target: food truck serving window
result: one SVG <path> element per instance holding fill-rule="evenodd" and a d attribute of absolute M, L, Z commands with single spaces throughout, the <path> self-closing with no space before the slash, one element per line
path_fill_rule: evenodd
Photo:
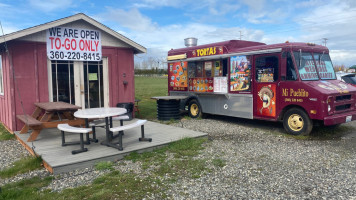
<path fill-rule="evenodd" d="M 277 81 L 278 77 L 278 65 L 279 67 L 278 57 L 274 56 L 265 56 L 261 57 L 258 57 L 256 60 L 255 67 L 256 65 L 256 78 L 257 82 L 272 82 Z"/>
<path fill-rule="evenodd" d="M 301 80 L 319 80 L 319 79 L 314 62 L 313 58 L 311 53 L 307 52 L 294 52 L 294 55 L 295 59 L 298 69 Z"/>
<path fill-rule="evenodd" d="M 318 72 L 320 79 L 325 80 L 336 79 L 336 78 L 332 63 L 331 62 L 330 56 L 327 54 L 313 53 L 314 57 L 317 67 Z"/>

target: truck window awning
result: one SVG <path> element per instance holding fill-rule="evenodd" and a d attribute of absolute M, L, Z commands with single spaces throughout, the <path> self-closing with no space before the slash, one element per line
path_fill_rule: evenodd
<path fill-rule="evenodd" d="M 211 60 L 215 60 L 227 58 L 232 56 L 249 55 L 263 54 L 270 53 L 278 53 L 282 51 L 282 48 L 275 48 L 277 49 L 272 49 L 260 50 L 254 51 L 242 52 L 227 54 L 223 54 L 211 56 L 197 57 L 189 58 L 185 59 L 169 60 L 168 59 L 167 63 L 173 63 L 179 61 L 189 61 L 187 62 L 194 61 L 200 61 Z"/>

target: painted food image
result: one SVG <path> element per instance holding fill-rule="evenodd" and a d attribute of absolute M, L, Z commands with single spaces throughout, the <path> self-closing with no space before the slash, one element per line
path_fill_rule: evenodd
<path fill-rule="evenodd" d="M 213 92 L 213 78 L 203 78 L 205 79 L 199 78 L 189 78 L 189 82 L 190 86 L 193 86 L 193 88 L 189 87 L 189 91 L 198 92 Z"/>
<path fill-rule="evenodd" d="M 169 83 L 170 90 L 181 91 L 187 91 L 188 88 L 187 87 L 188 85 L 187 80 L 187 62 L 178 61 L 180 62 L 176 62 L 169 64 L 170 69 L 169 74 L 170 78 L 170 82 L 173 82 L 173 84 Z"/>

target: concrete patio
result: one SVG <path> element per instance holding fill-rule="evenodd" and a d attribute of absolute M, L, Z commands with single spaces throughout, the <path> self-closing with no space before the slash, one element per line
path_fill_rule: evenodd
<path fill-rule="evenodd" d="M 61 146 L 61 136 L 60 132 L 57 128 L 45 129 L 41 132 L 35 141 L 31 142 L 26 142 L 30 134 L 29 133 L 21 134 L 17 131 L 15 133 L 19 141 L 33 154 L 41 156 L 47 169 L 54 174 L 71 171 L 77 169 L 89 167 L 100 161 L 114 161 L 122 159 L 126 155 L 135 151 L 140 153 L 153 150 L 162 146 L 186 137 L 193 138 L 208 136 L 206 133 L 199 132 L 149 121 L 145 125 L 145 137 L 152 138 L 152 142 L 139 142 L 138 138 L 141 136 L 140 126 L 126 131 L 123 137 L 123 151 L 119 151 L 114 148 L 101 145 L 100 142 L 105 140 L 105 129 L 101 128 L 96 128 L 97 132 L 98 143 L 92 143 L 89 145 L 84 145 L 89 151 L 74 155 L 70 154 L 72 150 L 79 149 L 79 145 Z M 66 133 L 66 142 L 75 141 L 79 141 L 79 134 Z M 119 126 L 119 122 L 114 122 L 114 126 Z M 125 123 L 124 124 L 133 122 L 138 119 L 133 120 Z"/>

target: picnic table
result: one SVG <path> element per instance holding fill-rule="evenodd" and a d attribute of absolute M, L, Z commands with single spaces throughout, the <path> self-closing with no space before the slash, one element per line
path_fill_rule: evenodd
<path fill-rule="evenodd" d="M 85 121 L 82 119 L 76 119 L 73 114 L 76 111 L 82 107 L 71 104 L 63 102 L 42 102 L 40 103 L 34 103 L 36 107 L 34 112 L 30 115 L 17 115 L 17 118 L 21 121 L 25 123 L 23 127 L 20 132 L 20 134 L 27 133 L 31 128 L 32 130 L 30 136 L 27 141 L 29 142 L 34 141 L 43 129 L 50 128 L 56 128 L 58 124 L 67 123 L 73 126 L 84 125 Z"/>
<path fill-rule="evenodd" d="M 111 107 L 107 108 L 92 108 L 83 110 L 75 111 L 74 116 L 78 118 L 85 119 L 86 123 L 86 127 L 89 127 L 88 122 L 89 119 L 100 119 L 105 118 L 105 120 L 106 140 L 101 143 L 103 145 L 109 146 L 111 147 L 118 148 L 120 147 L 110 141 L 112 140 L 110 132 L 110 127 L 111 129 L 113 124 L 112 121 L 112 117 L 115 116 L 121 115 L 126 113 L 127 111 L 125 108 Z"/>

